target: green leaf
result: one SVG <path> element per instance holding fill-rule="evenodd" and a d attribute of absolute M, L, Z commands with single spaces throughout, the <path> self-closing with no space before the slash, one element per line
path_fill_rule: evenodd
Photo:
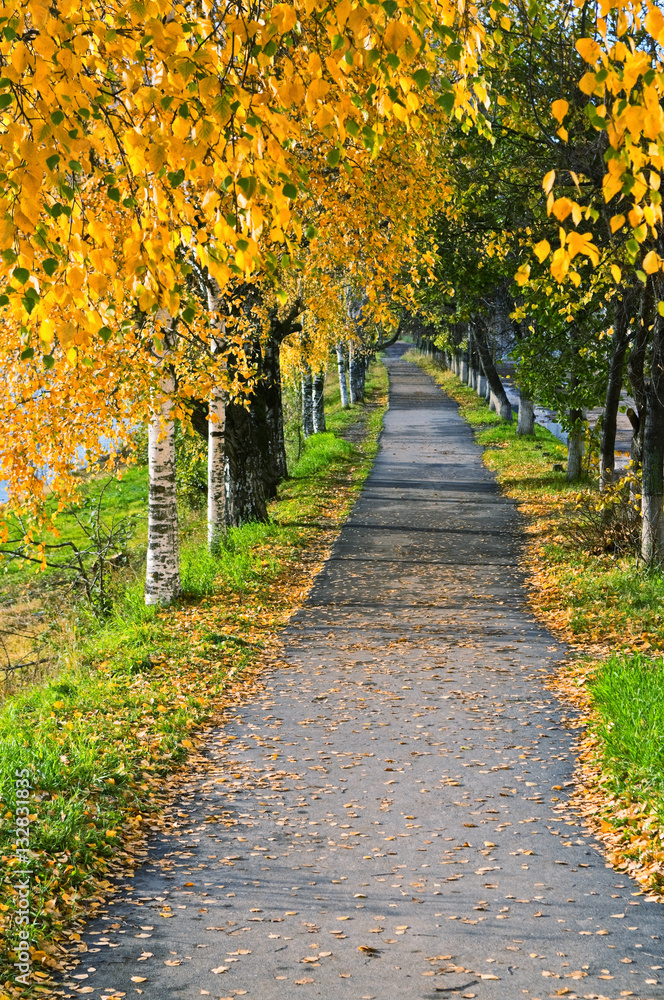
<path fill-rule="evenodd" d="M 460 59 L 463 50 L 461 45 L 458 43 L 452 43 L 447 47 L 446 54 L 451 60 L 456 61 Z"/>
<path fill-rule="evenodd" d="M 196 315 L 196 311 L 192 307 L 188 307 L 183 310 L 182 317 L 186 323 L 191 323 L 194 319 Z"/>
<path fill-rule="evenodd" d="M 43 363 L 45 368 L 50 370 L 54 367 L 55 361 L 52 355 L 43 355 Z"/>
<path fill-rule="evenodd" d="M 255 194 L 257 187 L 257 179 L 253 176 L 239 178 L 238 185 L 247 198 L 251 198 Z"/>
<path fill-rule="evenodd" d="M 79 161 L 73 160 L 69 160 L 69 168 L 74 172 L 81 172 L 83 168 Z"/>
<path fill-rule="evenodd" d="M 42 267 L 46 274 L 50 277 L 54 274 L 58 267 L 59 262 L 54 258 L 46 258 L 42 263 Z"/>
<path fill-rule="evenodd" d="M 172 188 L 177 188 L 181 184 L 182 184 L 185 178 L 185 171 L 181 168 L 180 170 L 173 172 L 169 172 L 167 176 Z"/>
<path fill-rule="evenodd" d="M 52 113 L 50 117 L 53 124 L 58 125 L 64 121 L 65 117 L 64 112 L 57 110 Z"/>
<path fill-rule="evenodd" d="M 413 73 L 413 78 L 419 89 L 422 90 L 427 86 L 431 78 L 430 73 L 425 69 L 419 69 Z"/>
<path fill-rule="evenodd" d="M 0 294 L 0 307 L 5 306 L 9 304 L 9 299 L 7 295 L 6 294 L 2 294 L 1 296 Z"/>
<path fill-rule="evenodd" d="M 98 332 L 100 337 L 105 345 L 108 343 L 112 336 L 112 332 L 110 328 L 104 325 Z"/>
<path fill-rule="evenodd" d="M 313 239 L 317 234 L 317 230 L 315 226 L 310 224 L 305 228 L 304 232 L 305 236 L 309 239 Z"/>
<path fill-rule="evenodd" d="M 28 347 L 21 352 L 20 357 L 21 360 L 28 360 L 34 358 L 34 348 Z"/>
<path fill-rule="evenodd" d="M 13 270 L 12 276 L 21 284 L 25 284 L 28 280 L 30 276 L 30 271 L 22 267 L 18 267 Z"/>
<path fill-rule="evenodd" d="M 179 117 L 186 119 L 189 117 L 189 109 L 187 104 L 184 103 L 179 106 L 178 113 Z"/>
<path fill-rule="evenodd" d="M 109 187 L 107 191 L 107 196 L 108 194 L 109 199 L 119 204 L 121 195 L 120 194 L 120 190 L 116 187 Z"/>
<path fill-rule="evenodd" d="M 348 120 L 345 124 L 346 130 L 353 138 L 357 137 L 359 133 L 359 127 L 356 122 L 352 120 Z"/>
<path fill-rule="evenodd" d="M 447 92 L 439 97 L 436 102 L 443 110 L 446 114 L 450 114 L 453 109 L 455 101 L 455 94 Z"/>
<path fill-rule="evenodd" d="M 340 158 L 340 151 L 338 147 L 334 147 L 327 155 L 327 162 L 330 167 L 335 167 L 338 165 Z"/>
<path fill-rule="evenodd" d="M 297 187 L 291 183 L 288 183 L 283 186 L 282 191 L 284 195 L 288 198 L 292 200 L 296 199 L 298 194 Z"/>
<path fill-rule="evenodd" d="M 13 94 L 9 93 L 5 93 L 0 96 L 0 111 L 5 109 L 12 104 L 13 100 Z"/>
<path fill-rule="evenodd" d="M 55 171 L 60 161 L 60 155 L 55 154 L 47 158 L 46 163 L 50 171 Z"/>

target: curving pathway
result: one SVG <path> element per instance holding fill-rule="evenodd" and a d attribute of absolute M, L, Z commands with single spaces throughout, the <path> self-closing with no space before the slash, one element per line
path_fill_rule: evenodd
<path fill-rule="evenodd" d="M 483 1000 L 556 997 L 664 999 L 662 909 L 638 893 L 638 886 L 606 866 L 598 847 L 564 808 L 573 768 L 573 734 L 561 724 L 562 710 L 541 679 L 565 650 L 534 621 L 525 604 L 523 581 L 518 570 L 519 524 L 515 508 L 499 491 L 456 407 L 418 367 L 401 360 L 404 344 L 388 350 L 391 389 L 382 447 L 372 474 L 306 604 L 284 635 L 289 666 L 267 674 L 261 694 L 234 711 L 209 746 L 218 768 L 191 787 L 179 805 L 182 835 L 156 839 L 145 865 L 86 936 L 89 949 L 64 995 L 194 998 L 404 1000 L 458 996 Z"/>

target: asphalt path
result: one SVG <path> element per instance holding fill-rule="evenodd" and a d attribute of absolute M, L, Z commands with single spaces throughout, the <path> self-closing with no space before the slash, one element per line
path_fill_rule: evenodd
<path fill-rule="evenodd" d="M 542 681 L 566 651 L 532 618 L 519 567 L 520 523 L 514 507 L 499 491 L 456 407 L 418 367 L 401 359 L 402 344 L 389 349 L 390 400 L 380 452 L 366 486 L 309 598 L 283 635 L 288 665 L 266 673 L 262 690 L 232 712 L 210 741 L 211 771 L 191 781 L 177 808 L 180 836 L 157 835 L 142 867 L 84 936 L 89 950 L 61 992 L 70 995 L 195 998 L 402 1000 L 457 996 L 486 1000 L 557 997 L 663 999 L 662 908 L 639 893 L 638 886 L 606 865 L 598 846 L 569 812 L 565 799 L 573 777 L 574 732 L 561 721 L 566 712 Z"/>

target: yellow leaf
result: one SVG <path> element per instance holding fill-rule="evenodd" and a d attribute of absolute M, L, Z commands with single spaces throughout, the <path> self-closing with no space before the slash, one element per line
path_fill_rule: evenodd
<path fill-rule="evenodd" d="M 386 47 L 395 52 L 402 46 L 409 36 L 409 31 L 407 26 L 397 20 L 390 23 L 384 35 L 384 40 Z"/>
<path fill-rule="evenodd" d="M 659 40 L 664 28 L 664 18 L 661 12 L 655 7 L 652 6 L 645 20 L 645 25 L 646 29 L 655 39 Z"/>
<path fill-rule="evenodd" d="M 643 261 L 643 269 L 646 274 L 652 274 L 659 270 L 660 262 L 658 255 L 654 250 L 651 250 L 645 257 Z"/>
<path fill-rule="evenodd" d="M 612 217 L 610 221 L 610 225 L 612 233 L 614 233 L 621 228 L 625 221 L 625 216 L 621 214 Z"/>
<path fill-rule="evenodd" d="M 615 282 L 619 284 L 621 281 L 622 276 L 620 268 L 617 265 L 613 264 L 610 269 Z"/>
<path fill-rule="evenodd" d="M 543 187 L 544 191 L 548 196 L 555 182 L 556 172 L 555 170 L 550 170 L 545 176 L 543 180 Z"/>
<path fill-rule="evenodd" d="M 583 75 L 580 80 L 578 85 L 580 90 L 587 95 L 592 95 L 597 87 L 597 82 L 595 74 L 592 72 L 588 72 Z"/>
<path fill-rule="evenodd" d="M 601 48 L 594 40 L 587 38 L 577 40 L 576 45 L 576 49 L 584 60 L 592 65 L 597 62 L 601 55 Z"/>
<path fill-rule="evenodd" d="M 297 21 L 297 13 L 294 7 L 287 4 L 277 4 L 272 8 L 271 18 L 276 23 L 278 28 L 281 33 L 287 32 L 293 28 Z"/>
<path fill-rule="evenodd" d="M 544 261 L 549 254 L 551 249 L 549 242 L 545 239 L 536 244 L 533 249 L 540 263 Z"/>
<path fill-rule="evenodd" d="M 569 104 L 566 100 L 560 99 L 553 102 L 551 109 L 554 117 L 560 124 L 569 110 Z"/>
<path fill-rule="evenodd" d="M 530 273 L 530 269 L 529 265 L 522 265 L 517 271 L 514 277 L 514 279 L 519 286 L 525 285 L 529 279 Z"/>
<path fill-rule="evenodd" d="M 573 204 L 569 198 L 563 197 L 555 201 L 552 208 L 553 213 L 560 223 L 572 212 Z"/>

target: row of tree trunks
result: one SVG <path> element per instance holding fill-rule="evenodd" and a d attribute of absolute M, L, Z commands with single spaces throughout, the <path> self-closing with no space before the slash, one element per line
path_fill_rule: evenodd
<path fill-rule="evenodd" d="M 664 300 L 664 276 L 658 273 L 649 277 L 645 290 L 624 288 L 617 299 L 614 312 L 613 337 L 602 419 L 600 449 L 600 490 L 606 490 L 615 479 L 615 452 L 618 416 L 625 373 L 635 405 L 626 411 L 633 428 L 631 454 L 634 469 L 642 471 L 641 494 L 642 531 L 641 554 L 645 564 L 664 564 L 664 320 L 657 308 Z M 482 397 L 488 396 L 492 407 L 505 419 L 511 419 L 511 410 L 480 323 L 472 328 L 469 346 L 465 351 L 453 350 L 446 361 L 452 371 Z M 577 481 L 583 474 L 584 412 L 579 408 L 571 408 L 566 415 L 571 428 L 568 435 L 567 480 Z M 534 434 L 534 407 L 532 401 L 523 396 L 520 400 L 517 427 L 517 434 Z M 633 316 L 638 294 L 640 298 L 640 314 L 635 322 Z M 635 486 L 632 494 L 635 500 L 640 486 Z M 569 386 L 572 394 L 575 388 L 573 378 Z M 426 348 L 424 340 L 420 346 Z"/>

